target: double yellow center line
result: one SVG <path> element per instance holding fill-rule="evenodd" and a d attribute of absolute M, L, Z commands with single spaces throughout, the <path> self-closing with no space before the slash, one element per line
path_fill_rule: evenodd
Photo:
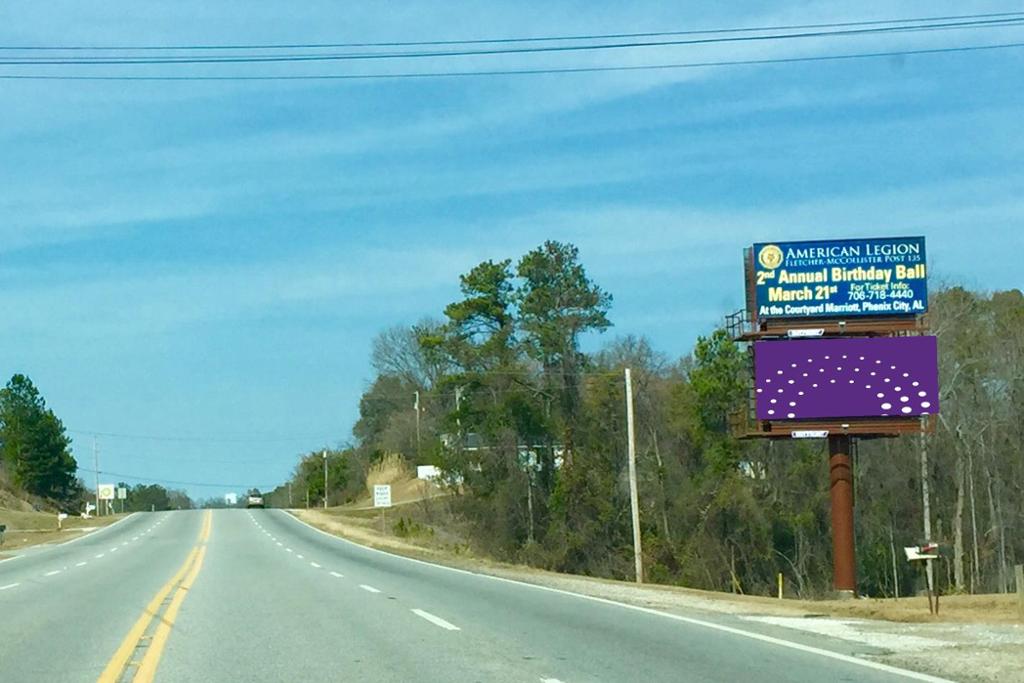
<path fill-rule="evenodd" d="M 122 680 L 134 683 L 152 683 L 172 628 L 183 601 L 198 575 L 203 563 L 212 526 L 212 512 L 208 509 L 204 514 L 201 530 L 196 544 L 191 550 L 184 563 L 175 574 L 155 595 L 128 633 L 99 677 L 96 683 L 117 683 Z M 151 624 L 159 615 L 160 619 L 150 634 Z M 132 660 L 137 651 L 143 654 L 141 660 Z M 135 667 L 134 675 L 129 671 L 129 667 Z"/>

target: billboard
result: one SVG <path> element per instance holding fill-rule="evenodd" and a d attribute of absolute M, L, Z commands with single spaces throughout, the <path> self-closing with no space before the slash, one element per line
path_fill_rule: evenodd
<path fill-rule="evenodd" d="M 908 315 L 922 314 L 927 310 L 927 291 L 925 237 L 893 237 L 843 240 L 761 243 L 753 244 L 754 318 L 811 318 Z"/>
<path fill-rule="evenodd" d="M 816 419 L 870 417 L 915 417 L 937 413 L 939 409 L 937 349 L 936 338 L 931 336 L 879 337 L 761 341 L 754 344 L 756 414 L 757 420 Z"/>

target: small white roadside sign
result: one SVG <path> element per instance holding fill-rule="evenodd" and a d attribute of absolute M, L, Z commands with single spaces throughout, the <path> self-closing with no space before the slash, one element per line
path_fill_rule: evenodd
<path fill-rule="evenodd" d="M 382 485 L 374 485 L 374 507 L 376 508 L 380 507 L 387 508 L 392 506 L 391 497 L 391 486 L 386 484 Z"/>
<path fill-rule="evenodd" d="M 125 500 L 127 496 L 127 487 L 117 487 L 117 499 L 121 500 Z"/>

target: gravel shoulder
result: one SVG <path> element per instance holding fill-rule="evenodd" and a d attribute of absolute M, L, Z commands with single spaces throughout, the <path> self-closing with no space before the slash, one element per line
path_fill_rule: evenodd
<path fill-rule="evenodd" d="M 939 617 L 929 616 L 926 598 L 809 601 L 726 594 L 671 586 L 646 584 L 642 586 L 627 582 L 562 574 L 477 557 L 457 547 L 458 552 L 440 546 L 432 539 L 407 539 L 385 534 L 371 520 L 335 509 L 327 512 L 316 510 L 291 510 L 294 515 L 320 529 L 358 543 L 407 556 L 483 573 L 688 616 L 697 611 L 732 615 L 753 627 L 779 627 L 826 636 L 870 647 L 876 654 L 870 657 L 878 661 L 955 680 L 971 682 L 1024 681 L 1024 625 L 1018 620 L 1015 595 L 944 596 Z"/>
<path fill-rule="evenodd" d="M 115 523 L 128 515 L 121 514 L 85 519 L 78 517 L 69 517 L 61 522 L 62 529 L 58 530 L 57 514 L 0 509 L 0 525 L 6 525 L 7 529 L 3 536 L 3 542 L 0 546 L 0 560 L 10 557 L 10 552 L 32 546 L 47 544 L 59 544 Z"/>

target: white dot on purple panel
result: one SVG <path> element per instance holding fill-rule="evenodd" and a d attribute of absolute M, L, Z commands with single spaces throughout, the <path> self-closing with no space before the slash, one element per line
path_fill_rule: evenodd
<path fill-rule="evenodd" d="M 790 401 L 789 404 L 790 407 L 794 407 L 796 406 L 796 402 L 794 401 Z"/>
<path fill-rule="evenodd" d="M 847 359 L 848 356 L 845 354 L 843 354 L 842 357 L 842 359 Z"/>
<path fill-rule="evenodd" d="M 803 396 L 805 392 L 803 391 L 798 391 L 798 395 L 801 396 Z"/>
<path fill-rule="evenodd" d="M 871 371 L 870 374 L 870 376 L 876 376 L 877 374 L 875 371 Z"/>
<path fill-rule="evenodd" d="M 902 372 L 902 377 L 907 378 L 909 377 L 909 373 L 905 372 L 903 374 Z"/>
<path fill-rule="evenodd" d="M 918 394 L 918 396 L 923 398 L 924 397 L 927 395 L 927 392 L 923 391 L 919 391 Z"/>
<path fill-rule="evenodd" d="M 830 358 L 830 356 L 829 355 L 825 355 L 824 358 L 825 360 L 829 360 Z"/>
<path fill-rule="evenodd" d="M 769 378 L 764 381 L 769 384 L 770 384 L 772 380 Z"/>
<path fill-rule="evenodd" d="M 905 396 L 901 396 L 900 399 L 900 401 L 904 403 L 909 402 L 909 397 Z"/>
<path fill-rule="evenodd" d="M 896 368 L 896 366 L 894 365 L 890 365 L 890 369 L 893 370 L 897 369 Z"/>
<path fill-rule="evenodd" d="M 792 385 L 793 384 L 795 383 L 795 380 L 790 379 L 789 381 L 788 379 L 788 384 Z"/>
<path fill-rule="evenodd" d="M 876 360 L 875 363 L 877 364 L 881 364 L 881 360 Z"/>
<path fill-rule="evenodd" d="M 885 378 L 884 381 L 886 383 L 892 382 L 890 378 Z"/>
<path fill-rule="evenodd" d="M 773 398 L 769 400 L 771 404 L 775 404 L 777 403 L 777 399 L 776 398 Z"/>
<path fill-rule="evenodd" d="M 781 370 L 777 370 L 777 375 L 781 375 L 783 374 L 783 370 L 779 369 Z"/>
<path fill-rule="evenodd" d="M 787 414 L 787 418 L 792 419 L 796 417 L 795 415 L 796 414 L 791 412 Z"/>
<path fill-rule="evenodd" d="M 813 359 L 809 358 L 807 360 L 808 363 L 812 363 L 813 361 Z"/>
<path fill-rule="evenodd" d="M 854 372 L 860 372 L 860 368 L 854 368 Z"/>
<path fill-rule="evenodd" d="M 830 383 L 833 384 L 837 383 L 835 382 L 837 381 L 833 378 L 834 379 L 830 379 Z"/>
<path fill-rule="evenodd" d="M 824 368 L 820 368 L 822 369 L 819 369 L 819 373 L 824 373 Z"/>
<path fill-rule="evenodd" d="M 921 408 L 928 409 L 931 405 L 931 403 L 927 401 L 922 401 L 920 404 Z"/>
<path fill-rule="evenodd" d="M 796 363 L 792 363 L 791 366 L 792 368 L 796 368 L 797 366 L 797 364 Z"/>
<path fill-rule="evenodd" d="M 812 386 L 812 388 L 817 388 L 818 386 L 818 384 L 817 383 L 813 383 Z"/>
<path fill-rule="evenodd" d="M 908 414 L 912 412 L 912 408 L 909 406 L 903 406 L 905 407 L 901 408 L 901 412 L 905 414 Z"/>
<path fill-rule="evenodd" d="M 876 394 L 877 398 L 882 399 L 880 398 L 884 398 L 885 394 L 881 392 L 880 392 Z"/>
<path fill-rule="evenodd" d="M 763 389 L 761 388 L 757 388 L 756 391 L 756 393 L 762 393 L 763 391 Z"/>
<path fill-rule="evenodd" d="M 859 356 L 859 360 L 864 361 L 865 359 L 865 357 L 863 356 Z"/>
<path fill-rule="evenodd" d="M 913 381 L 912 384 L 912 386 L 916 387 L 919 386 L 920 383 L 917 381 Z"/>
<path fill-rule="evenodd" d="M 802 373 L 803 378 L 804 377 L 808 377 L 808 373 L 807 372 L 803 372 L 805 373 Z"/>
<path fill-rule="evenodd" d="M 892 408 L 892 404 L 887 402 L 881 404 L 881 408 L 884 410 L 888 410 Z"/>
<path fill-rule="evenodd" d="M 849 384 L 853 384 L 856 382 L 852 379 L 851 379 L 849 380 L 848 381 Z"/>
<path fill-rule="evenodd" d="M 785 391 L 781 388 L 780 387 L 777 391 L 777 393 L 782 393 Z"/>
<path fill-rule="evenodd" d="M 841 366 L 837 366 L 836 369 L 838 371 L 842 371 L 842 367 Z"/>
<path fill-rule="evenodd" d="M 902 388 L 899 386 L 895 386 L 894 389 L 894 391 L 898 392 L 902 391 Z"/>
<path fill-rule="evenodd" d="M 775 411 L 771 409 L 770 408 L 767 412 L 767 414 L 772 415 L 774 415 Z"/>

